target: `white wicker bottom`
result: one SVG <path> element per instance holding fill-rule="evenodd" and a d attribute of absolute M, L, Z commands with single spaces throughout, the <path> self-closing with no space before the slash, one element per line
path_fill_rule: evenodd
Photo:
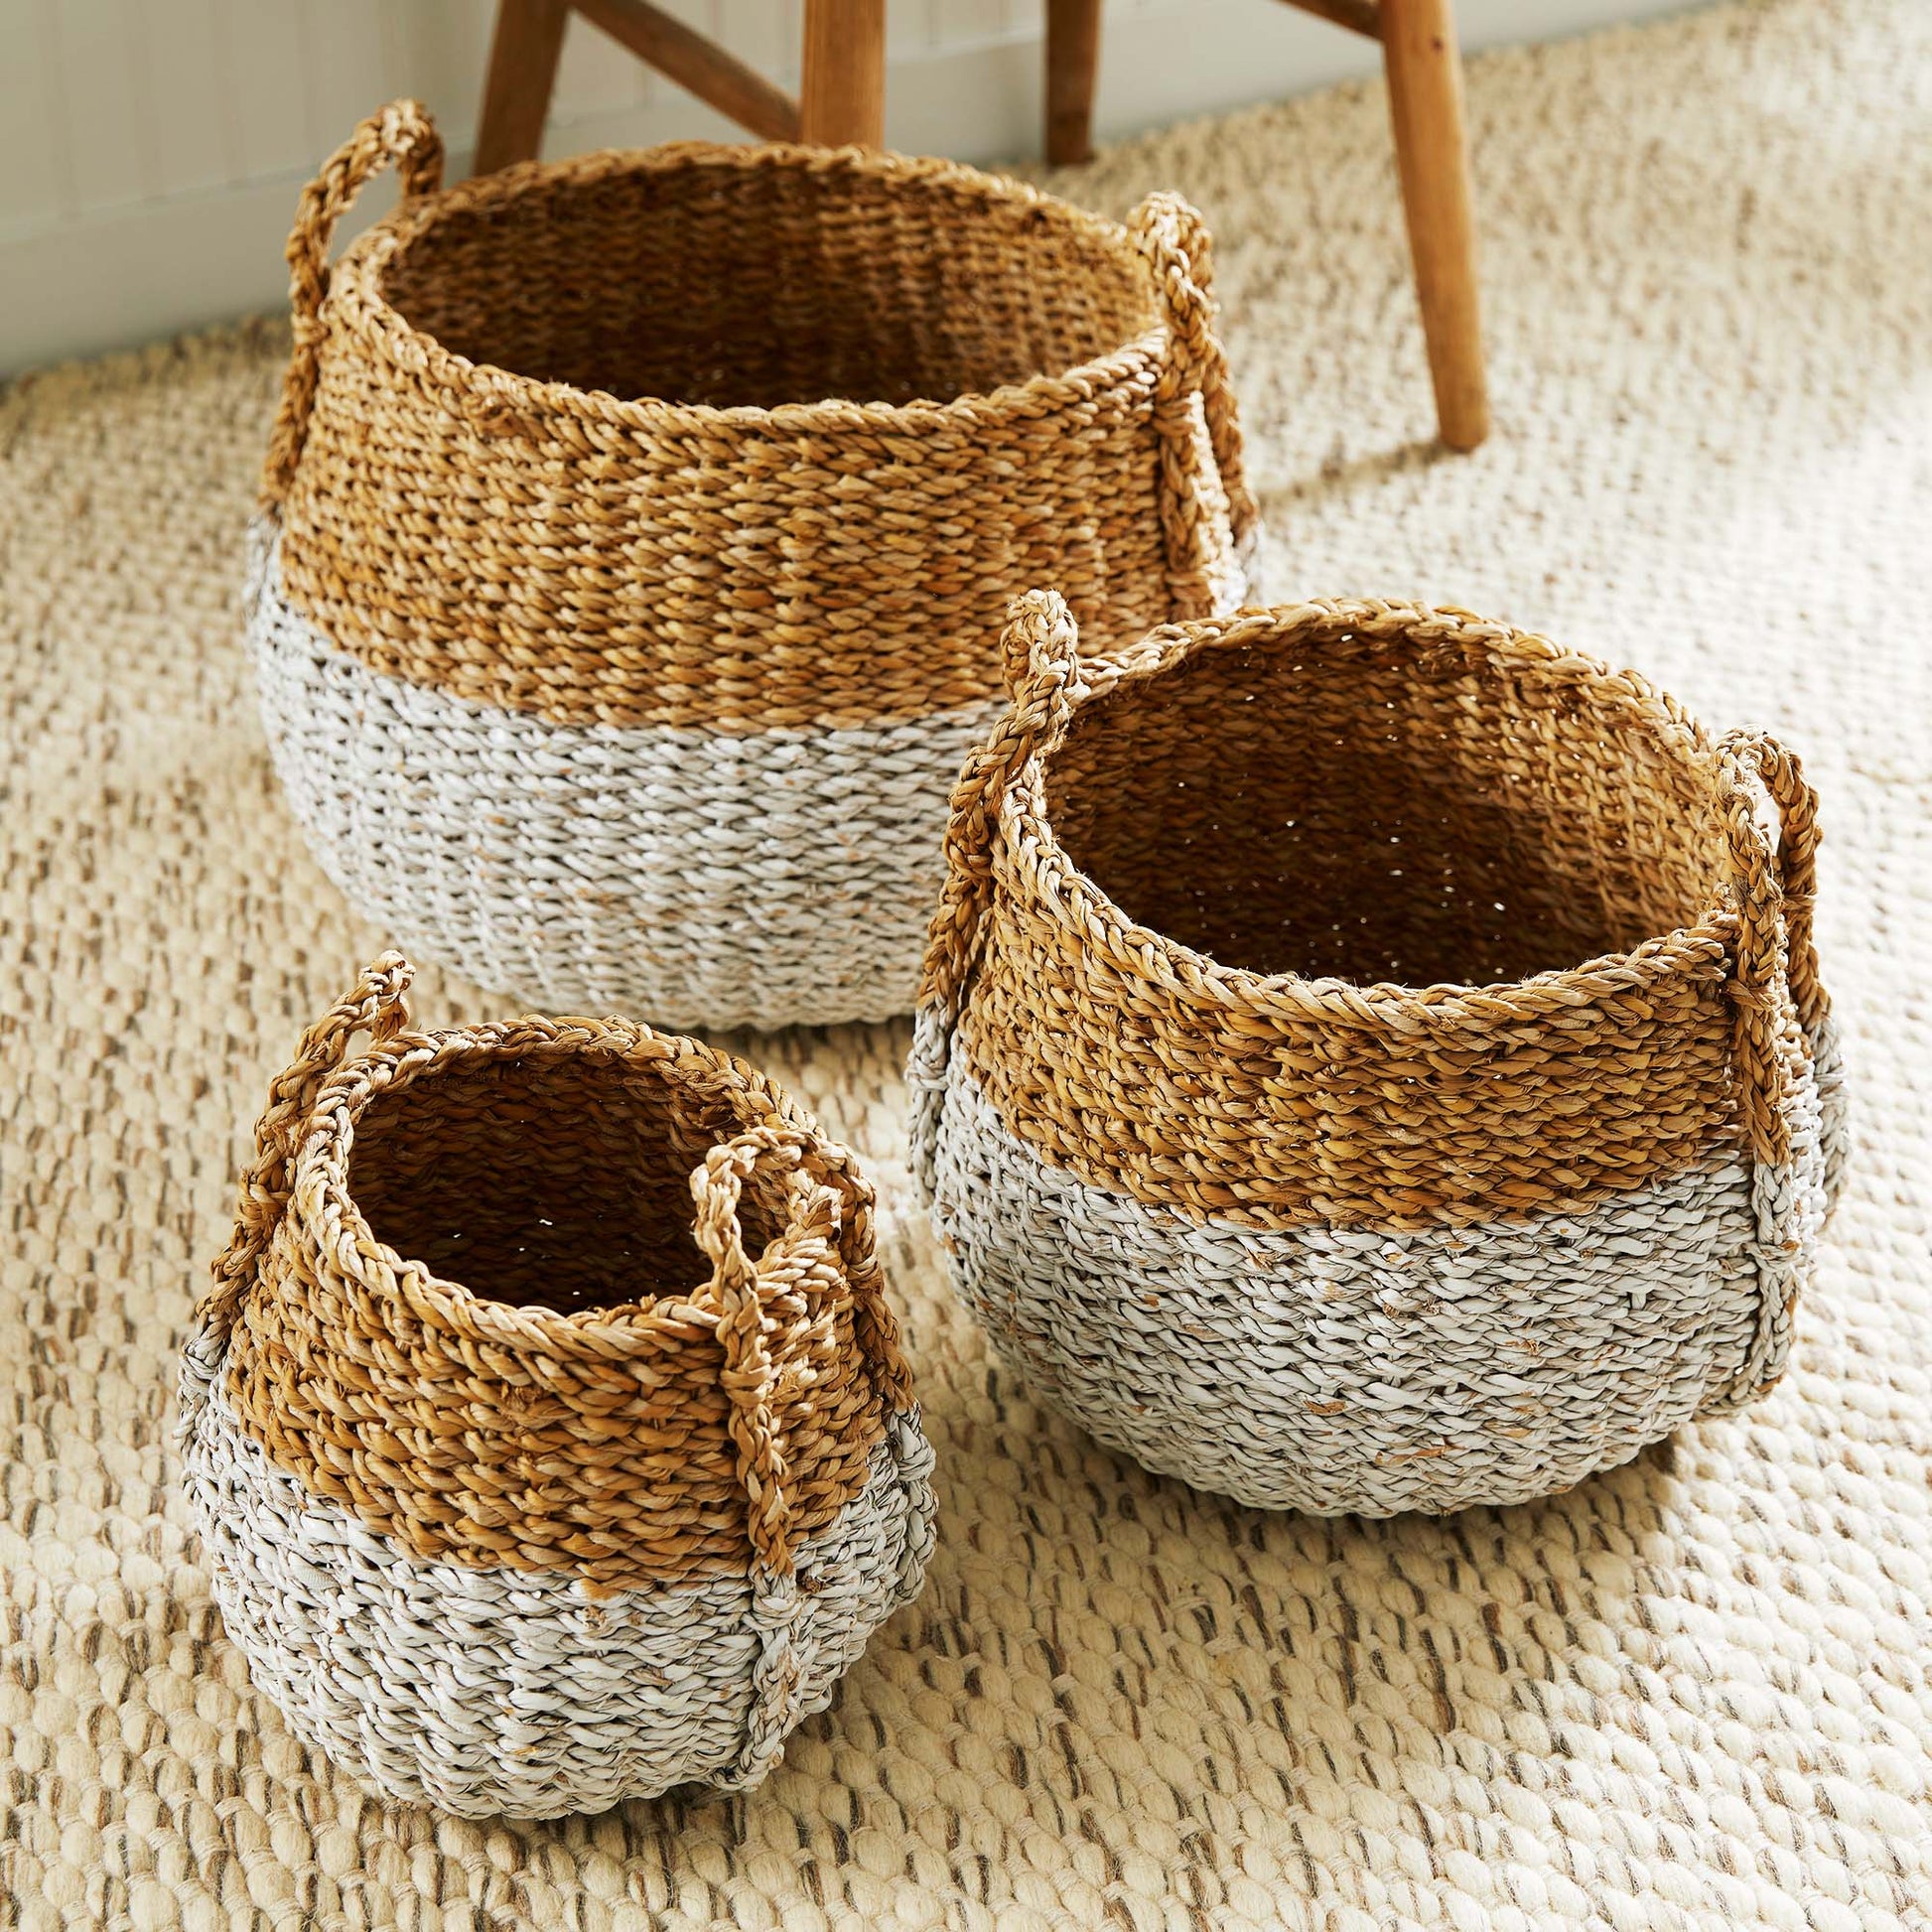
<path fill-rule="evenodd" d="M 964 758 L 1004 710 L 1005 698 L 868 729 L 772 731 L 737 736 L 671 727 L 563 727 L 526 713 L 481 705 L 375 671 L 336 646 L 282 597 L 272 525 L 254 531 L 248 616 L 264 723 L 282 787 L 324 871 L 398 945 L 550 1010 L 626 1011 L 668 1030 L 881 1020 L 912 1008 L 929 915 L 943 881 L 942 839 L 951 787 Z"/>
<path fill-rule="evenodd" d="M 1809 1273 L 1844 1150 L 1842 1087 L 1835 1046 L 1825 1043 L 1820 1077 L 1801 1080 L 1792 1110 L 1796 1159 L 1774 1169 L 1739 1158 L 1674 1176 L 1580 1212 L 1422 1233 L 1312 1227 L 1273 1233 L 1194 1219 L 1092 1184 L 1044 1160 L 1007 1126 L 965 1067 L 951 1064 L 936 1016 L 921 1014 L 912 1064 L 921 1176 L 955 1289 L 1029 1386 L 1102 1441 L 1155 1469 L 1254 1506 L 1378 1515 L 1519 1502 L 1560 1490 L 1626 1459 L 1695 1416 L 1745 1403 L 1777 1377 L 1790 1350 L 1795 1294 Z"/>
<path fill-rule="evenodd" d="M 595 1597 L 565 1575 L 421 1561 L 279 1469 L 239 1427 L 217 1385 L 189 1417 L 186 1480 L 226 1632 L 246 1657 L 252 1679 L 305 1740 L 390 1796 L 471 1816 L 546 1817 L 599 1810 L 693 1780 L 737 1789 L 755 1783 L 776 1762 L 784 1736 L 799 1720 L 824 1708 L 878 1623 L 916 1594 L 932 1545 L 931 1452 L 914 1417 L 897 1418 L 875 1451 L 867 1488 L 798 1553 L 795 1577 L 755 1581 L 744 1575 Z"/>

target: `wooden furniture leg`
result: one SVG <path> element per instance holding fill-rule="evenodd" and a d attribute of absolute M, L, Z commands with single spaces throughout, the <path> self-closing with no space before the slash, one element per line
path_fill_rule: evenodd
<path fill-rule="evenodd" d="M 475 172 L 483 175 L 516 162 L 534 158 L 538 152 L 570 9 L 569 0 L 499 0 L 491 46 L 476 151 Z"/>
<path fill-rule="evenodd" d="M 1489 420 L 1481 342 L 1469 174 L 1462 108 L 1460 60 L 1449 0 L 1287 0 L 1291 5 L 1382 43 L 1405 211 L 1442 439 L 1451 450 L 1468 451 L 1485 440 Z M 1046 0 L 1046 159 L 1055 166 L 1082 161 L 1090 155 L 1090 120 L 1097 69 L 1101 0 Z"/>
<path fill-rule="evenodd" d="M 1449 0 L 1381 0 L 1381 33 L 1403 199 L 1442 438 L 1450 449 L 1468 452 L 1484 440 L 1489 422 L 1481 343 L 1468 161 L 1463 121 L 1460 64 Z"/>
<path fill-rule="evenodd" d="M 1050 166 L 1082 163 L 1091 157 L 1091 116 L 1097 77 L 1102 0 L 1047 0 L 1045 51 L 1045 157 Z"/>
<path fill-rule="evenodd" d="M 800 138 L 810 144 L 884 146 L 886 28 L 885 0 L 806 0 L 799 108 Z"/>

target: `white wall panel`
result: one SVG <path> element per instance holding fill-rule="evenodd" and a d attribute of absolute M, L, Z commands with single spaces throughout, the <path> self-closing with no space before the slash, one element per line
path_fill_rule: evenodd
<path fill-rule="evenodd" d="M 436 110 L 458 170 L 467 166 L 492 14 L 491 0 L 0 0 L 0 373 L 153 338 L 284 300 L 283 242 L 299 186 L 363 113 L 398 93 L 417 93 Z M 1378 60 L 1372 45 L 1269 0 L 1110 0 L 1095 126 L 1104 138 L 1371 71 Z M 1042 0 L 889 0 L 888 139 L 897 147 L 984 161 L 1037 151 Z M 731 137 L 728 125 L 576 19 L 568 36 L 545 152 L 703 135 Z M 796 86 L 801 0 L 662 0 L 786 86 Z M 1678 6 L 1683 0 L 1460 0 L 1465 45 L 1544 37 Z M 387 205 L 376 193 L 362 218 Z"/>
<path fill-rule="evenodd" d="M 141 137 L 152 103 L 136 82 L 145 78 L 136 43 L 141 24 L 131 0 L 61 0 L 53 7 L 57 57 L 49 90 L 67 149 L 75 207 L 82 210 L 113 207 L 145 199 L 159 187 Z"/>
<path fill-rule="evenodd" d="M 552 124 L 561 127 L 588 117 L 618 113 L 650 105 L 659 93 L 672 91 L 645 65 L 626 57 L 609 38 L 580 17 L 573 17 L 567 30 L 552 105 Z M 659 4 L 702 32 L 711 32 L 710 8 L 706 1 L 657 0 Z M 481 66 L 473 95 L 481 87 Z"/>
<path fill-rule="evenodd" d="M 167 7 L 135 7 L 144 130 L 149 149 L 147 191 L 175 194 L 220 189 L 237 180 L 242 165 L 233 125 L 234 92 L 225 8 L 216 0 L 181 0 Z"/>
<path fill-rule="evenodd" d="M 300 0 L 296 10 L 298 67 L 276 77 L 286 110 L 299 112 L 315 152 L 323 151 L 370 110 L 371 105 L 410 88 L 412 78 L 399 60 L 390 59 L 395 41 L 384 32 L 384 16 L 399 12 L 377 0 Z M 180 0 L 167 0 L 171 11 Z"/>
<path fill-rule="evenodd" d="M 217 0 L 225 115 L 235 164 L 227 186 L 234 188 L 269 177 L 288 178 L 314 163 L 319 138 L 311 124 L 311 91 L 304 76 L 302 0 Z M 153 13 L 168 10 L 173 0 L 151 0 Z"/>
<path fill-rule="evenodd" d="M 72 199 L 57 151 L 62 114 L 50 91 L 49 76 L 55 69 L 56 21 L 52 8 L 16 8 L 11 49 L 0 55 L 0 236 L 25 224 L 62 218 Z"/>

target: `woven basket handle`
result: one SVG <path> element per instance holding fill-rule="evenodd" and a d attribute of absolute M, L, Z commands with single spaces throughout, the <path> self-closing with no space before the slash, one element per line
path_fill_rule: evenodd
<path fill-rule="evenodd" d="M 1073 689 L 1079 680 L 1078 629 L 1064 600 L 1053 591 L 1032 591 L 1013 600 L 1002 641 L 1005 675 L 1012 703 L 987 740 L 970 751 L 951 795 L 944 846 L 946 873 L 941 899 L 930 922 L 918 1003 L 953 1017 L 976 955 L 979 927 L 991 896 L 992 845 L 1002 799 L 1012 778 L 1040 746 L 1062 731 L 1071 713 Z"/>
<path fill-rule="evenodd" d="M 1155 412 L 1162 443 L 1162 503 L 1171 564 L 1176 583 L 1176 620 L 1211 616 L 1213 598 L 1208 578 L 1190 398 L 1200 394 L 1210 445 L 1227 502 L 1236 546 L 1245 548 L 1257 528 L 1258 508 L 1246 479 L 1243 437 L 1225 351 L 1215 327 L 1210 236 L 1200 213 L 1180 196 L 1164 192 L 1149 196 L 1130 217 L 1130 232 L 1155 278 L 1169 325 L 1172 354 L 1156 392 Z"/>
<path fill-rule="evenodd" d="M 291 269 L 290 292 L 294 345 L 262 478 L 261 500 L 265 508 L 282 504 L 291 487 L 305 442 L 317 385 L 323 326 L 320 314 L 330 288 L 329 248 L 337 224 L 363 188 L 385 165 L 396 165 L 405 200 L 436 192 L 441 184 L 444 145 L 425 106 L 412 99 L 401 99 L 363 121 L 303 192 L 285 253 Z"/>
<path fill-rule="evenodd" d="M 1801 1028 L 1809 1041 L 1819 1038 L 1831 1009 L 1820 975 L 1814 935 L 1819 801 L 1795 755 L 1767 735 L 1732 733 L 1720 746 L 1725 825 L 1738 924 L 1736 972 L 1729 990 L 1733 1013 L 1733 1049 L 1741 1076 L 1747 1129 L 1756 1159 L 1777 1166 L 1791 1158 L 1790 1130 L 1781 1103 L 1787 1083 L 1778 1024 L 1778 979 L 1785 974 Z M 1756 787 L 1760 783 L 1781 814 L 1781 836 L 1774 841 L 1758 819 Z"/>
<path fill-rule="evenodd" d="M 855 1298 L 855 1332 L 879 1388 L 897 1412 L 912 1409 L 912 1396 L 872 1249 L 872 1192 L 849 1154 L 788 1125 L 769 1122 L 711 1149 L 692 1176 L 697 1244 L 715 1265 L 710 1291 L 717 1304 L 732 1435 L 749 1507 L 748 1529 L 754 1555 L 750 1622 L 760 1638 L 744 1737 L 736 1761 L 718 1780 L 731 1789 L 757 1784 L 782 1752 L 785 1737 L 800 1717 L 812 1650 L 805 1597 L 796 1572 L 788 1472 L 778 1436 L 778 1368 L 768 1336 L 757 1262 L 747 1253 L 739 1210 L 744 1183 L 759 1166 L 780 1165 L 788 1173 L 788 1195 L 794 1206 L 809 1204 L 814 1191 L 833 1195 L 849 1286 Z"/>
<path fill-rule="evenodd" d="M 841 1253 L 854 1304 L 855 1335 L 873 1376 L 875 1387 L 894 1413 L 907 1414 L 917 1406 L 910 1372 L 904 1360 L 900 1334 L 885 1291 L 884 1276 L 878 1260 L 875 1227 L 876 1189 L 848 1150 L 833 1143 L 812 1144 L 806 1169 L 813 1178 L 832 1188 L 839 1199 Z"/>
<path fill-rule="evenodd" d="M 872 1246 L 873 1190 L 844 1149 L 824 1145 L 795 1127 L 766 1123 L 713 1148 L 691 1176 L 697 1246 L 715 1265 L 711 1291 L 719 1307 L 718 1333 L 725 1357 L 725 1385 L 732 1407 L 730 1426 L 749 1502 L 750 1541 L 763 1572 L 784 1577 L 792 1572 L 792 1512 L 774 1403 L 779 1370 L 766 1335 L 757 1261 L 746 1251 L 739 1209 L 744 1184 L 757 1167 L 785 1169 L 794 1203 L 820 1188 L 832 1194 L 848 1284 L 854 1297 L 856 1337 L 878 1389 L 895 1411 L 912 1408 L 911 1386 Z"/>
<path fill-rule="evenodd" d="M 197 1318 L 210 1329 L 224 1332 L 252 1282 L 261 1257 L 274 1237 L 291 1196 L 295 1159 L 325 1083 L 346 1058 L 352 1036 L 366 1031 L 379 1042 L 391 1038 L 410 1023 L 406 997 L 415 969 L 401 953 L 390 950 L 365 967 L 354 988 L 305 1032 L 294 1060 L 270 1084 L 268 1103 L 255 1128 L 255 1156 L 240 1182 L 235 1229 L 231 1241 L 212 1267 L 213 1280 L 197 1310 Z"/>

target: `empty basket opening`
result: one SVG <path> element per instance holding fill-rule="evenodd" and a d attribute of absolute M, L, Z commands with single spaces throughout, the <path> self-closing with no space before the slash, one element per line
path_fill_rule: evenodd
<path fill-rule="evenodd" d="M 383 271 L 383 294 L 411 325 L 464 356 L 526 376 L 620 396 L 731 406 L 825 400 L 944 400 L 1083 364 L 1140 337 L 1156 323 L 1148 274 L 1127 244 L 1065 210 L 964 185 L 869 174 L 699 163 L 657 170 L 635 166 L 541 183 L 442 212 L 392 256 Z"/>
<path fill-rule="evenodd" d="M 1501 669 L 1467 644 L 1423 654 L 1354 637 L 1204 649 L 1148 681 L 1125 683 L 1081 712 L 1047 773 L 1047 809 L 1065 853 L 1133 919 L 1230 967 L 1374 984 L 1503 983 L 1569 967 L 1700 920 L 1723 868 L 1705 760 L 1651 723 L 1545 675 Z"/>
<path fill-rule="evenodd" d="M 563 1312 L 688 1296 L 710 1276 L 710 1264 L 694 1244 L 690 1173 L 711 1148 L 747 1124 L 726 1103 L 706 1099 L 650 1067 L 587 1054 L 547 1061 L 509 1059 L 444 1066 L 375 1096 L 357 1122 L 350 1164 L 350 1193 L 379 1241 L 483 1298 Z M 741 1212 L 747 1247 L 756 1256 L 784 1224 L 780 1187 L 756 1173 L 746 1186 Z"/>

